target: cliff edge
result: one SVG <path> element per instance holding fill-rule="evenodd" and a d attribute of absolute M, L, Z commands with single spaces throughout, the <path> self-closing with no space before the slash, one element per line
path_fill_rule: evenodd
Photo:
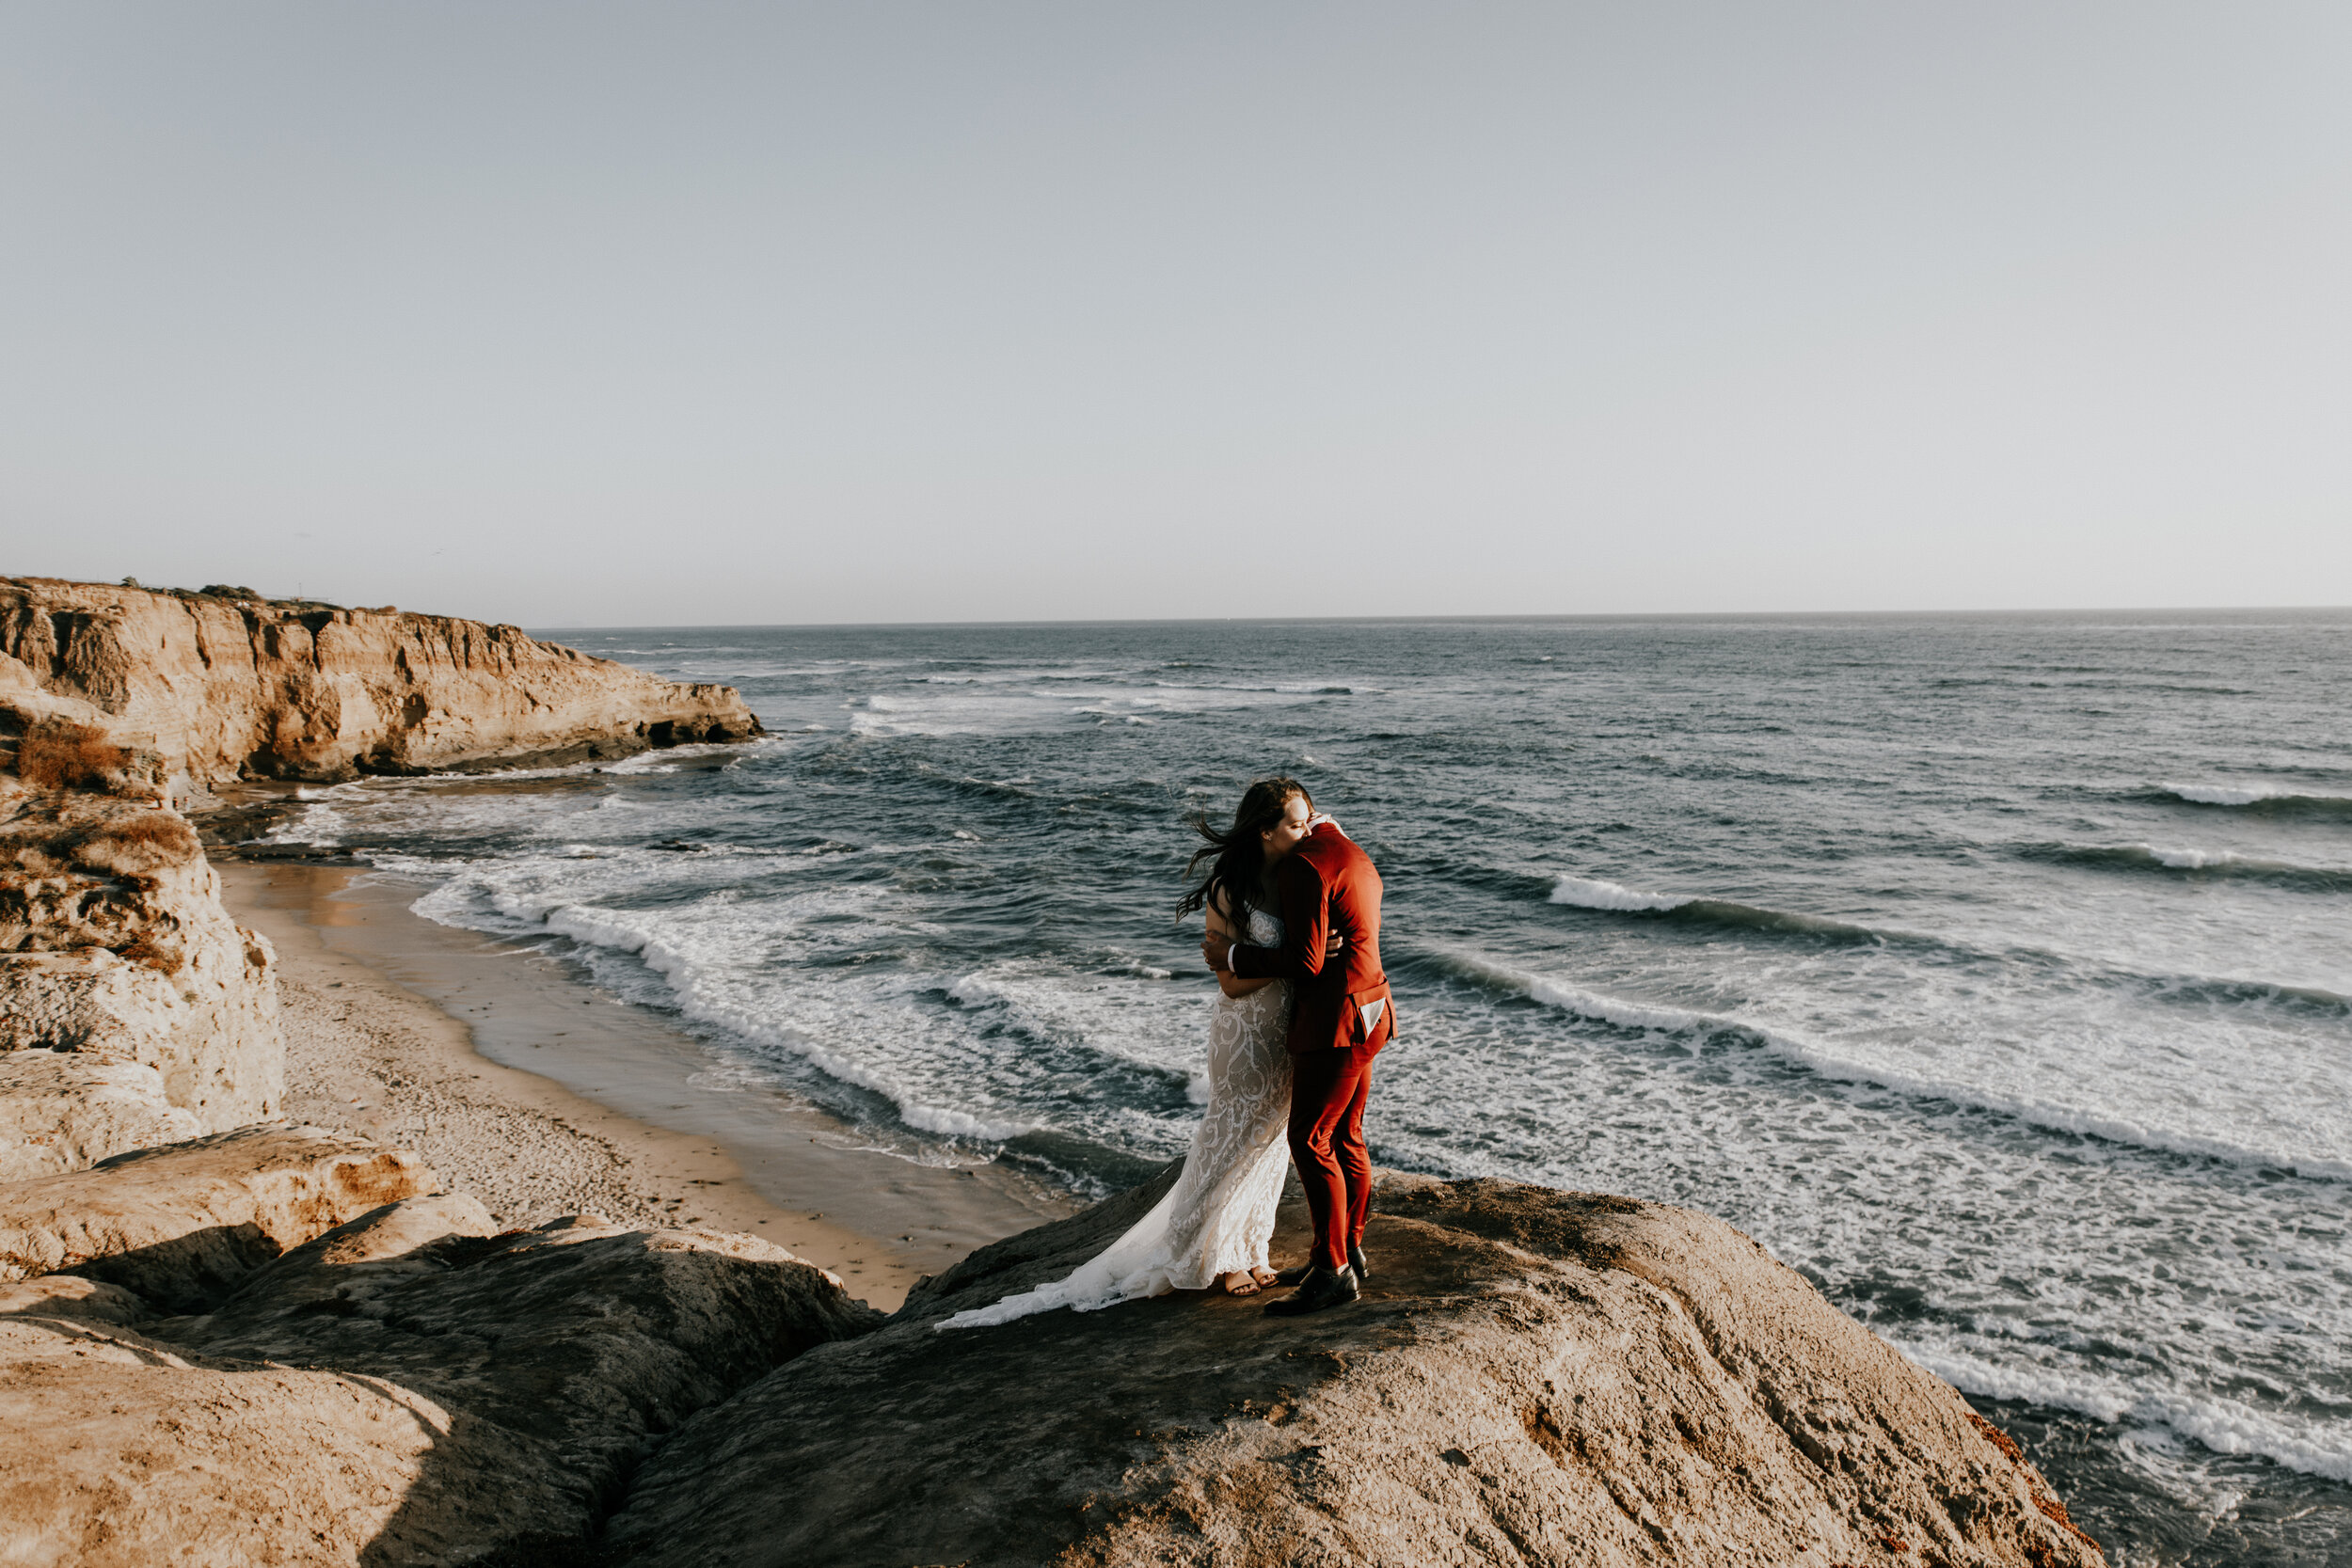
<path fill-rule="evenodd" d="M 1004 1568 L 1413 1568 L 1448 1563 L 1604 1568 L 2091 1568 L 2105 1560 L 2036 1469 L 1950 1387 L 1902 1357 L 1731 1226 L 1684 1208 L 1501 1181 L 1382 1174 L 1365 1243 L 1373 1272 L 1362 1302 L 1307 1319 L 1269 1319 L 1256 1301 L 1196 1292 L 969 1330 L 939 1330 L 944 1316 L 1061 1275 L 1113 1239 L 1167 1191 L 1169 1173 L 1082 1214 L 984 1248 L 916 1291 L 884 1330 L 823 1345 L 701 1411 L 648 1458 L 602 1537 L 606 1562 L 635 1568 L 773 1568 L 958 1562 Z M 1292 1198 L 1277 1225 L 1277 1260 L 1300 1257 L 1309 1238 L 1303 1202 Z"/>
<path fill-rule="evenodd" d="M 763 732 L 732 687 L 668 682 L 633 668 L 529 637 L 516 627 L 433 615 L 264 599 L 245 590 L 161 591 L 32 578 L 0 578 L 0 748 L 20 749 L 28 741 L 97 742 L 129 752 L 134 768 L 171 794 L 250 777 L 328 783 L 364 773 L 415 773 L 478 766 L 575 761 L 687 742 L 745 739 Z"/>

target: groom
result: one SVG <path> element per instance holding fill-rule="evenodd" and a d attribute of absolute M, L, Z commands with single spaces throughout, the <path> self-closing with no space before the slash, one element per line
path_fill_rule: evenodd
<path fill-rule="evenodd" d="M 1243 978 L 1279 977 L 1294 982 L 1295 1006 L 1288 1043 L 1295 1069 L 1289 1144 L 1313 1217 L 1314 1247 L 1304 1280 L 1294 1294 L 1264 1308 L 1274 1315 L 1300 1315 L 1356 1300 L 1366 1268 L 1360 1245 L 1369 1207 L 1371 1173 L 1362 1130 L 1374 1056 L 1393 1035 L 1393 1010 L 1378 948 L 1382 883 L 1369 858 L 1327 816 L 1319 816 L 1276 871 L 1285 940 L 1279 948 L 1235 944 L 1214 933 L 1202 944 L 1209 964 Z M 1327 958 L 1329 937 L 1339 938 L 1337 957 Z"/>

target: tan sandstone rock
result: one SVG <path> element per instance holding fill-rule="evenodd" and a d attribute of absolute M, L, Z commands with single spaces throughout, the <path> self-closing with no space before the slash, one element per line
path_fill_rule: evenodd
<path fill-rule="evenodd" d="M 592 1527 L 635 1458 L 658 1433 L 813 1345 L 880 1323 L 829 1275 L 756 1239 L 691 1231 L 631 1231 L 588 1220 L 495 1237 L 472 1199 L 436 1197 L 393 1204 L 342 1226 L 254 1274 L 212 1315 L 136 1326 L 97 1323 L 78 1301 L 0 1307 L 0 1562 L 91 1565 L 295 1563 L 464 1564 L 513 1541 L 575 1542 Z"/>
<path fill-rule="evenodd" d="M 134 1325 L 153 1316 L 144 1298 L 119 1286 L 72 1275 L 46 1275 L 27 1281 L 0 1285 L 0 1317 L 35 1316 L 77 1319 L 94 1323 Z"/>
<path fill-rule="evenodd" d="M 122 1328 L 58 1316 L 0 1316 L 0 1560 L 28 1568 L 244 1568 L 257 1564 L 358 1563 L 427 1472 L 476 1467 L 494 1474 L 508 1456 L 427 1400 L 368 1377 L 206 1359 Z"/>
<path fill-rule="evenodd" d="M 631 1568 L 905 1563 L 1200 1564 L 1229 1568 L 1493 1563 L 2082 1568 L 2102 1560 L 2035 1471 L 1994 1440 L 1955 1392 L 1864 1330 L 1730 1226 L 1682 1209 L 1492 1181 L 1448 1182 L 1388 1174 L 1366 1244 L 1375 1271 L 1366 1301 L 1300 1321 L 1266 1318 L 1256 1301 L 1190 1294 L 969 1331 L 936 1331 L 939 1317 L 1066 1272 L 1143 1211 L 1159 1184 L 979 1254 L 916 1293 L 885 1332 L 804 1356 L 687 1424 L 642 1469 L 606 1541 Z M 1294 1204 L 1277 1247 L 1304 1245 Z"/>
<path fill-rule="evenodd" d="M 168 1102 L 161 1074 L 153 1067 L 103 1056 L 36 1049 L 0 1053 L 0 1185 L 77 1170 L 119 1152 L 194 1138 L 205 1131 L 194 1114 Z"/>
<path fill-rule="evenodd" d="M 271 950 L 263 939 L 234 925 L 218 900 L 218 881 L 187 821 L 167 807 L 88 792 L 26 791 L 0 781 L 0 1053 L 56 1050 L 140 1064 L 159 1074 L 165 1101 L 192 1115 L 196 1132 L 225 1130 L 278 1116 L 283 1099 L 283 1057 Z"/>
<path fill-rule="evenodd" d="M 692 741 L 743 739 L 761 730 L 731 687 L 675 684 L 501 626 L 446 617 L 262 599 L 232 591 L 166 592 L 33 578 L 0 579 L 0 745 L 46 724 L 89 725 L 116 743 L 151 755 L 167 784 L 199 787 L 246 776 L 329 781 L 363 772 L 418 773 L 483 762 L 559 761 Z"/>
<path fill-rule="evenodd" d="M 433 1173 L 412 1153 L 316 1128 L 276 1123 L 117 1156 L 86 1170 L 0 1187 L 0 1283 L 67 1271 L 127 1287 L 160 1308 L 180 1312 L 202 1310 L 259 1265 L 385 1203 L 428 1193 L 437 1184 Z"/>

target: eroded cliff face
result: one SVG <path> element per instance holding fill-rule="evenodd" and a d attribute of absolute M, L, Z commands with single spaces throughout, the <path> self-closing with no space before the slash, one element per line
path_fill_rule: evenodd
<path fill-rule="evenodd" d="M 762 732 L 732 687 L 669 683 L 625 665 L 530 638 L 517 628 L 438 616 L 259 599 L 231 591 L 162 592 L 40 578 L 0 578 L 0 746 L 12 747 L 46 723 L 91 726 L 115 744 L 151 758 L 160 783 L 200 787 L 246 776 L 328 782 L 364 772 L 410 773 L 483 764 L 581 759 L 691 741 L 743 739 Z"/>
<path fill-rule="evenodd" d="M 278 1115 L 283 1094 L 283 1057 L 271 950 L 264 939 L 235 925 L 218 900 L 218 882 L 188 821 L 166 805 L 97 793 L 28 790 L 0 777 L 0 1180 L 70 1170 L 149 1141 L 157 1129 L 186 1128 L 182 1135 L 228 1130 Z M 107 1094 L 58 1092 L 67 1082 L 107 1087 Z"/>

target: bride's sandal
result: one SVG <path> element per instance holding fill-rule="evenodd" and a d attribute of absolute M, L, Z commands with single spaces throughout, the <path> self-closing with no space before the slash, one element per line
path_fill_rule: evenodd
<path fill-rule="evenodd" d="M 1250 1270 L 1253 1278 L 1260 1288 L 1270 1288 L 1279 1283 L 1279 1276 L 1274 1270 L 1263 1268 Z"/>
<path fill-rule="evenodd" d="M 1262 1286 L 1248 1271 L 1233 1271 L 1224 1277 L 1222 1284 L 1226 1294 L 1236 1297 L 1245 1297 L 1258 1294 Z"/>

